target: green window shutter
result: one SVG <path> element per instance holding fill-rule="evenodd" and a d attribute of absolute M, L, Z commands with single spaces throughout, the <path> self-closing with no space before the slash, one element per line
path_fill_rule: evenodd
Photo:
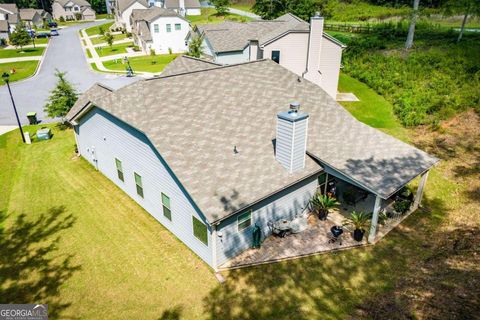
<path fill-rule="evenodd" d="M 251 225 L 251 211 L 252 210 L 248 211 L 239 215 L 237 219 L 237 225 L 238 231 L 241 231 L 247 228 Z"/>
<path fill-rule="evenodd" d="M 207 226 L 195 217 L 192 216 L 193 222 L 193 230 L 194 236 L 204 243 L 206 245 L 208 245 L 208 233 Z"/>
<path fill-rule="evenodd" d="M 163 193 L 160 195 L 162 196 L 163 212 L 164 215 L 167 219 L 172 220 L 171 214 L 170 203 L 170 198 Z"/>

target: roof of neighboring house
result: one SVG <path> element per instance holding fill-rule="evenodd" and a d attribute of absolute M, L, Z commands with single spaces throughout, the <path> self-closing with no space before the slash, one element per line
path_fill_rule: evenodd
<path fill-rule="evenodd" d="M 7 13 L 18 13 L 18 8 L 16 4 L 14 3 L 0 3 L 0 9 L 1 11 L 5 11 Z"/>
<path fill-rule="evenodd" d="M 135 21 L 139 21 L 143 20 L 144 21 L 151 22 L 160 17 L 178 17 L 184 20 L 186 19 L 180 15 L 173 10 L 157 7 L 151 7 L 147 9 L 136 9 L 132 10 L 132 20 Z"/>
<path fill-rule="evenodd" d="M 81 103 L 77 102 L 67 116 L 71 122 L 84 107 L 87 100 L 144 133 L 150 140 L 211 224 L 322 170 L 318 162 L 307 155 L 305 169 L 290 175 L 275 159 L 274 142 L 276 134 L 276 116 L 279 111 L 287 111 L 292 100 L 300 102 L 302 111 L 309 113 L 307 153 L 332 167 L 351 179 L 382 197 L 386 198 L 419 174 L 427 170 L 439 160 L 424 152 L 364 124 L 357 120 L 318 86 L 308 81 L 270 60 L 260 60 L 240 64 L 219 67 L 139 81 L 104 96 L 96 97 L 82 97 Z M 235 145 L 238 153 L 233 152 Z"/>
<path fill-rule="evenodd" d="M 35 9 L 38 14 L 42 17 L 46 17 L 46 16 L 50 15 L 50 13 L 42 9 Z"/>
<path fill-rule="evenodd" d="M 90 11 L 94 13 L 96 12 L 90 7 L 82 7 L 81 12 L 84 13 L 86 11 Z"/>
<path fill-rule="evenodd" d="M 11 24 L 17 24 L 19 20 L 19 14 L 9 14 L 8 17 L 8 22 Z"/>
<path fill-rule="evenodd" d="M 85 6 L 91 6 L 89 2 L 85 0 L 56 0 L 53 2 L 57 2 L 63 7 L 70 2 L 71 2 L 78 5 L 82 7 Z"/>
<path fill-rule="evenodd" d="M 244 23 L 231 21 L 218 24 L 212 24 L 198 25 L 197 28 L 200 33 L 204 33 L 215 52 L 241 51 L 248 45 L 250 40 L 258 40 L 260 45 L 285 33 L 293 31 L 309 32 L 309 23 L 308 23 L 289 13 L 284 15 L 273 20 L 256 20 Z"/>
<path fill-rule="evenodd" d="M 186 9 L 190 9 L 201 8 L 200 2 L 197 0 L 185 0 L 184 3 Z M 178 0 L 165 0 L 165 5 L 164 3 L 165 8 L 171 9 L 175 9 L 180 8 L 180 1 Z"/>
<path fill-rule="evenodd" d="M 204 70 L 214 68 L 221 66 L 222 65 L 216 63 L 203 60 L 188 56 L 187 55 L 178 57 L 166 66 L 162 72 L 160 76 L 167 76 L 175 74 L 186 73 L 194 71 Z"/>
<path fill-rule="evenodd" d="M 150 7 L 149 6 L 146 0 L 116 0 L 119 12 L 120 13 L 122 13 L 127 9 L 133 4 L 136 2 L 140 3 L 141 4 L 146 8 Z"/>
<path fill-rule="evenodd" d="M 0 32 L 9 32 L 9 25 L 7 20 L 0 20 Z"/>
<path fill-rule="evenodd" d="M 20 18 L 23 20 L 27 21 L 31 21 L 34 19 L 35 15 L 41 16 L 37 11 L 38 10 L 30 8 L 26 8 L 24 9 L 20 9 Z"/>

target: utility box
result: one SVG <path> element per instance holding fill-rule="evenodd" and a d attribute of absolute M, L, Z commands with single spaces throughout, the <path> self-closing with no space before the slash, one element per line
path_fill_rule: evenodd
<path fill-rule="evenodd" d="M 43 129 L 39 129 L 36 134 L 38 140 L 47 140 L 51 139 L 51 129 L 47 128 L 41 128 Z"/>
<path fill-rule="evenodd" d="M 29 121 L 30 126 L 31 125 L 34 125 L 38 123 L 37 116 L 36 112 L 29 112 L 27 113 L 27 117 Z"/>

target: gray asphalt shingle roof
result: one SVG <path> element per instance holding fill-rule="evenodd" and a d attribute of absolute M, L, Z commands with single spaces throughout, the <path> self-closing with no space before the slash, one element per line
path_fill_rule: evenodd
<path fill-rule="evenodd" d="M 119 12 L 120 13 L 122 13 L 134 3 L 137 2 L 141 4 L 146 8 L 148 8 L 148 4 L 146 0 L 116 0 Z"/>
<path fill-rule="evenodd" d="M 200 2 L 197 0 L 185 0 L 184 3 L 185 8 L 188 9 L 192 9 L 201 8 Z M 174 9 L 180 8 L 179 0 L 165 0 L 165 8 Z"/>
<path fill-rule="evenodd" d="M 22 20 L 31 21 L 34 19 L 35 15 L 41 16 L 37 11 L 38 10 L 30 8 L 26 8 L 24 9 L 20 9 L 20 17 Z"/>
<path fill-rule="evenodd" d="M 250 40 L 258 40 L 260 45 L 288 31 L 294 31 L 309 32 L 309 24 L 297 17 L 288 13 L 274 20 L 257 20 L 244 23 L 230 21 L 218 24 L 206 24 L 197 26 L 199 32 L 204 33 L 209 42 L 212 46 L 215 52 L 223 52 L 243 50 L 248 44 Z"/>
<path fill-rule="evenodd" d="M 290 175 L 275 159 L 273 144 L 276 132 L 276 113 L 286 111 L 292 101 L 300 102 L 302 111 L 310 113 L 307 152 L 369 189 L 385 198 L 416 176 L 431 167 L 438 160 L 424 152 L 357 121 L 350 114 L 319 87 L 304 79 L 299 80 L 298 76 L 269 59 L 235 65 L 219 67 L 183 74 L 166 76 L 137 82 L 101 97 L 82 98 L 67 116 L 70 121 L 88 100 L 146 134 L 209 221 L 214 222 L 241 208 L 321 170 L 319 163 L 307 156 L 305 169 Z M 233 154 L 234 145 L 238 148 L 239 154 Z"/>
<path fill-rule="evenodd" d="M 167 65 L 162 72 L 160 76 L 167 76 L 177 74 L 190 72 L 194 71 L 205 70 L 221 66 L 222 65 L 211 62 L 187 56 L 180 56 Z"/>
<path fill-rule="evenodd" d="M 16 4 L 14 3 L 0 3 L 0 10 L 2 10 L 8 13 L 14 13 L 14 14 L 18 13 L 18 8 Z"/>
<path fill-rule="evenodd" d="M 0 20 L 0 32 L 8 32 L 9 30 L 9 26 L 8 21 L 4 20 Z"/>
<path fill-rule="evenodd" d="M 77 5 L 82 7 L 83 6 L 91 6 L 89 2 L 85 0 L 56 0 L 53 2 L 57 2 L 63 7 L 70 2 L 72 2 Z"/>
<path fill-rule="evenodd" d="M 150 7 L 152 8 L 144 9 L 136 9 L 132 10 L 132 20 L 134 21 L 138 21 L 143 20 L 149 22 L 151 22 L 160 17 L 178 17 L 182 19 L 185 19 L 180 15 L 173 10 L 157 7 Z"/>

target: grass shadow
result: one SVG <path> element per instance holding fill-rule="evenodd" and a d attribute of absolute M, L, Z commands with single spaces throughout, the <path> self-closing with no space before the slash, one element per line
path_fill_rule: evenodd
<path fill-rule="evenodd" d="M 76 220 L 71 214 L 67 214 L 64 206 L 50 208 L 47 212 L 35 218 L 31 218 L 25 213 L 17 215 L 11 225 L 0 229 L 0 295 L 1 303 L 49 303 L 49 315 L 53 318 L 59 318 L 62 312 L 69 307 L 70 303 L 63 302 L 60 298 L 60 288 L 76 271 L 80 270 L 80 266 L 72 263 L 73 255 L 57 255 L 60 238 L 59 233 L 72 227 Z M 11 218 L 0 210 L 0 220 L 4 221 Z"/>

